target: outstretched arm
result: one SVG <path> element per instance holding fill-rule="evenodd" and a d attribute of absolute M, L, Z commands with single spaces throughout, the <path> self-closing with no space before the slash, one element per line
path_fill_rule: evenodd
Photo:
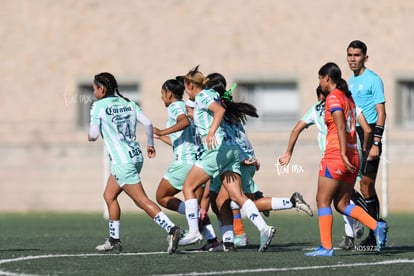
<path fill-rule="evenodd" d="M 296 142 L 301 132 L 307 127 L 306 123 L 301 120 L 296 124 L 296 125 L 291 132 L 287 148 L 285 153 L 279 158 L 279 162 L 282 166 L 287 165 L 289 164 Z"/>

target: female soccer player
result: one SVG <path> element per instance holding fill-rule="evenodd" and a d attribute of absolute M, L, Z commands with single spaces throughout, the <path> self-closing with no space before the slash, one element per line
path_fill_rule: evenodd
<path fill-rule="evenodd" d="M 325 120 L 328 130 L 326 139 L 327 139 L 325 152 L 320 164 L 317 196 L 316 196 L 318 211 L 321 242 L 321 246 L 312 252 L 304 253 L 308 256 L 334 256 L 334 251 L 332 245 L 332 220 L 333 222 L 332 209 L 330 207 L 332 200 L 337 211 L 358 220 L 375 232 L 378 252 L 386 243 L 387 226 L 385 222 L 377 221 L 371 217 L 360 207 L 349 203 L 351 195 L 358 173 L 360 160 L 357 147 L 356 128 L 356 117 L 355 104 L 348 89 L 346 81 L 342 79 L 340 68 L 334 63 L 326 63 L 319 71 L 319 82 L 323 91 L 327 93 L 326 102 Z"/>
<path fill-rule="evenodd" d="M 104 72 L 95 76 L 93 83 L 94 94 L 97 100 L 92 106 L 90 114 L 91 119 L 88 140 L 95 141 L 101 133 L 111 165 L 111 172 L 104 193 L 104 198 L 109 211 L 109 237 L 104 244 L 96 246 L 97 251 L 106 251 L 115 250 L 118 254 L 122 249 L 120 238 L 120 207 L 117 198 L 123 190 L 134 202 L 137 206 L 145 210 L 148 215 L 161 227 L 168 233 L 168 254 L 175 252 L 183 230 L 176 226 L 156 204 L 148 198 L 145 192 L 139 175 L 143 165 L 143 157 L 140 146 L 136 139 L 136 128 L 137 122 L 143 124 L 147 138 L 147 153 L 149 158 L 154 158 L 156 154 L 153 141 L 153 129 L 152 124 L 137 104 L 124 97 L 119 93 L 116 79 L 112 74 Z"/>
<path fill-rule="evenodd" d="M 205 89 L 209 80 L 199 71 L 198 66 L 186 74 L 184 79 L 185 89 L 190 98 L 195 100 L 194 117 L 194 123 L 198 133 L 201 137 L 204 146 L 204 150 L 199 161 L 198 159 L 190 171 L 184 183 L 183 191 L 185 199 L 186 211 L 186 215 L 189 226 L 189 233 L 181 239 L 183 244 L 189 244 L 197 242 L 202 239 L 198 229 L 198 209 L 197 200 L 194 191 L 200 186 L 211 178 L 219 176 L 223 185 L 218 197 L 219 199 L 221 192 L 234 201 L 244 210 L 248 217 L 258 229 L 261 234 L 261 239 L 259 251 L 265 251 L 269 245 L 274 234 L 275 230 L 272 226 L 268 226 L 252 201 L 245 196 L 242 191 L 240 175 L 240 161 L 238 149 L 231 137 L 226 134 L 222 126 L 225 110 L 220 103 L 220 96 L 216 91 L 209 89 Z M 223 243 L 224 251 L 232 250 L 234 247 L 233 241 L 234 237 L 232 222 L 232 214 L 229 199 L 222 202 L 217 201 L 219 213 L 219 217 L 224 226 L 229 227 L 223 234 Z"/>
<path fill-rule="evenodd" d="M 252 146 L 247 136 L 243 125 L 247 120 L 247 115 L 253 117 L 258 117 L 255 107 L 249 103 L 233 101 L 232 92 L 236 85 L 235 83 L 230 90 L 226 90 L 227 81 L 221 73 L 213 73 L 206 76 L 209 80 L 208 87 L 218 92 L 221 98 L 222 105 L 226 110 L 224 117 L 226 123 L 224 126 L 226 132 L 236 143 L 240 152 L 241 160 L 240 168 L 243 193 L 254 202 L 259 211 L 281 210 L 295 208 L 303 211 L 312 217 L 312 211 L 307 203 L 305 202 L 300 194 L 296 192 L 289 198 L 263 197 L 257 197 L 257 193 L 261 193 L 258 189 L 257 185 L 253 179 L 256 172 L 260 167 L 260 162 L 256 157 Z M 247 235 L 244 230 L 240 212 L 240 207 L 232 201 L 233 223 L 235 236 L 234 243 L 237 247 L 247 246 Z M 216 198 L 218 192 L 221 185 L 219 177 L 212 180 L 211 191 L 212 199 Z M 212 207 L 216 201 L 212 200 Z"/>
<path fill-rule="evenodd" d="M 174 161 L 170 166 L 167 172 L 163 177 L 159 184 L 156 194 L 157 202 L 164 207 L 185 215 L 185 204 L 178 198 L 174 196 L 182 190 L 185 178 L 197 159 L 200 151 L 200 145 L 195 143 L 195 128 L 189 119 L 186 111 L 186 107 L 182 99 L 184 92 L 184 86 L 177 79 L 170 79 L 163 83 L 161 90 L 161 98 L 168 110 L 168 115 L 167 128 L 162 130 L 154 127 L 154 131 L 155 137 L 172 146 L 174 154 Z M 207 214 L 204 213 L 202 230 L 205 237 L 210 244 L 218 241 L 214 231 Z M 204 190 L 200 185 L 196 192 L 199 202 Z"/>

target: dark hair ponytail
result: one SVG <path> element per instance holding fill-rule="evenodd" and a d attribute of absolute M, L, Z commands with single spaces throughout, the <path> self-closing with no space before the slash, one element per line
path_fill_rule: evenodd
<path fill-rule="evenodd" d="M 184 92 L 184 87 L 182 83 L 179 80 L 175 79 L 170 79 L 166 81 L 165 81 L 162 87 L 164 90 L 172 92 L 172 93 L 176 99 L 181 100 L 182 100 Z"/>
<path fill-rule="evenodd" d="M 226 87 L 226 81 L 223 75 L 219 73 L 213 73 L 208 76 L 209 82 L 207 83 L 207 87 L 216 91 L 220 94 L 221 100 L 223 106 L 226 110 L 225 115 L 227 121 L 232 124 L 236 123 L 240 121 L 245 124 L 247 120 L 247 116 L 259 118 L 256 107 L 248 103 L 240 102 L 233 102 L 232 96 L 222 97 L 227 92 Z"/>
<path fill-rule="evenodd" d="M 102 72 L 102 73 L 95 75 L 94 79 L 95 85 L 99 86 L 97 87 L 104 86 L 106 89 L 106 96 L 114 95 L 116 92 L 116 94 L 124 99 L 129 102 L 130 100 L 126 97 L 125 97 L 119 92 L 118 87 L 117 81 L 113 75 L 107 72 Z"/>
<path fill-rule="evenodd" d="M 341 71 L 338 65 L 332 62 L 330 62 L 325 64 L 325 65 L 321 67 L 318 73 L 321 77 L 322 76 L 328 75 L 331 80 L 336 84 L 337 89 L 343 91 L 348 98 L 351 97 L 351 93 L 348 88 L 347 82 L 343 79 L 341 75 Z"/>

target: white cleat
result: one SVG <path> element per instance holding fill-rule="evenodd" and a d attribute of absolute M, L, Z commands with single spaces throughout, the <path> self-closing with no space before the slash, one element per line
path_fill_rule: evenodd
<path fill-rule="evenodd" d="M 203 238 L 200 232 L 196 231 L 198 232 L 188 232 L 184 234 L 180 240 L 179 239 L 178 245 L 182 246 L 186 245 L 190 245 L 201 242 Z"/>

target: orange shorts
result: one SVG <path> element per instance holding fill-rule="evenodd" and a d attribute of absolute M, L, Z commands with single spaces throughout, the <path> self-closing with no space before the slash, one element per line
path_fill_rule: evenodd
<path fill-rule="evenodd" d="M 352 184 L 354 184 L 358 175 L 360 164 L 360 159 L 358 153 L 351 152 L 347 154 L 348 158 L 351 164 L 353 164 L 356 168 L 355 172 L 353 173 L 347 171 L 345 166 L 341 158 L 337 156 L 327 155 L 324 156 L 320 163 L 319 172 L 319 176 L 322 176 Z"/>

